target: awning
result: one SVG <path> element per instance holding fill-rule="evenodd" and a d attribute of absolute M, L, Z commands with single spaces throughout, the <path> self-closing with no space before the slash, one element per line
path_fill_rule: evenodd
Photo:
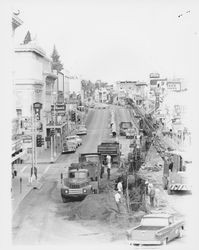
<path fill-rule="evenodd" d="M 67 124 L 67 122 L 65 122 L 65 123 L 53 125 L 54 124 L 48 124 L 47 123 L 46 128 L 50 129 L 49 128 L 51 129 L 56 128 L 54 129 L 59 128 L 61 128 Z"/>
<path fill-rule="evenodd" d="M 22 157 L 25 153 L 25 151 L 22 151 L 22 152 L 13 157 L 12 158 L 12 163 L 16 160 Z"/>

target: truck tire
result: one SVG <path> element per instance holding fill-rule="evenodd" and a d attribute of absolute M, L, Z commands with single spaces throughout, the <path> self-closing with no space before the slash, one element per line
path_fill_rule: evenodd
<path fill-rule="evenodd" d="M 164 246 L 167 245 L 168 241 L 168 238 L 167 238 L 165 239 L 164 239 L 162 243 Z"/>
<path fill-rule="evenodd" d="M 62 197 L 62 199 L 63 203 L 67 203 L 68 199 L 64 197 Z"/>
<path fill-rule="evenodd" d="M 168 186 L 167 191 L 168 195 L 171 195 L 172 193 L 172 191 Z"/>
<path fill-rule="evenodd" d="M 184 234 L 183 229 L 184 228 L 180 228 L 179 230 L 179 234 L 178 237 L 181 238 L 183 237 L 183 232 Z"/>
<path fill-rule="evenodd" d="M 164 190 L 167 190 L 168 189 L 168 185 L 167 180 L 163 180 L 163 186 Z"/>

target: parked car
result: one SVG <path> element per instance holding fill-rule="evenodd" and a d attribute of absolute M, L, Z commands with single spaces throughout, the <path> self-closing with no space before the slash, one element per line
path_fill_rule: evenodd
<path fill-rule="evenodd" d="M 72 153 L 76 152 L 76 143 L 74 141 L 66 140 L 63 142 L 62 149 L 62 153 L 71 153 L 72 151 Z"/>
<path fill-rule="evenodd" d="M 82 139 L 77 135 L 70 135 L 72 136 L 67 136 L 66 139 L 67 141 L 71 141 L 75 142 L 76 146 L 77 147 L 81 145 L 82 143 Z"/>
<path fill-rule="evenodd" d="M 131 245 L 158 245 L 165 244 L 170 241 L 178 237 L 182 237 L 183 235 L 184 225 L 184 221 L 176 218 L 175 219 L 174 215 L 168 214 L 157 214 L 154 213 L 146 215 L 142 218 L 140 225 L 131 229 L 127 230 L 126 234 L 127 236 L 128 241 L 129 239 Z"/>
<path fill-rule="evenodd" d="M 94 108 L 95 106 L 95 104 L 93 102 L 90 106 L 90 108 Z"/>
<path fill-rule="evenodd" d="M 77 127 L 77 131 L 76 134 L 79 135 L 86 135 L 87 134 L 87 130 L 85 126 L 86 125 L 80 125 Z"/>

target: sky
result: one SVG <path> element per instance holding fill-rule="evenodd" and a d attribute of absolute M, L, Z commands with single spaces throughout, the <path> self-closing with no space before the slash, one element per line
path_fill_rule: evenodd
<path fill-rule="evenodd" d="M 197 1 L 155 0 L 100 0 L 47 0 L 31 0 L 27 1 L 23 0 L 13 0 L 10 5 L 13 10 L 20 10 L 20 18 L 24 21 L 23 25 L 17 29 L 15 38 L 16 42 L 22 42 L 28 30 L 50 57 L 55 43 L 55 45 L 65 69 L 70 71 L 72 75 L 77 75 L 92 81 L 101 80 L 111 83 L 118 80 L 147 80 L 150 72 L 158 72 L 164 77 L 182 77 L 186 79 L 194 78 L 199 60 L 199 21 L 198 23 L 199 5 Z"/>

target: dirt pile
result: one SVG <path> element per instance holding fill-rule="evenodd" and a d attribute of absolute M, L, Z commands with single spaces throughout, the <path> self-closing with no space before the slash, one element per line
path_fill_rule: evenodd
<path fill-rule="evenodd" d="M 142 165 L 141 169 L 143 170 L 145 169 L 153 171 L 159 171 L 161 170 L 164 163 L 162 159 L 158 153 L 157 153 L 156 149 L 152 144 L 146 156 L 145 163 Z"/>
<path fill-rule="evenodd" d="M 105 193 L 92 195 L 88 195 L 82 202 L 78 204 L 70 211 L 69 212 L 69 218 L 72 219 L 101 220 L 108 220 L 113 217 L 114 217 L 117 212 L 117 208 L 114 199 L 114 192 L 108 192 L 110 193 Z"/>

